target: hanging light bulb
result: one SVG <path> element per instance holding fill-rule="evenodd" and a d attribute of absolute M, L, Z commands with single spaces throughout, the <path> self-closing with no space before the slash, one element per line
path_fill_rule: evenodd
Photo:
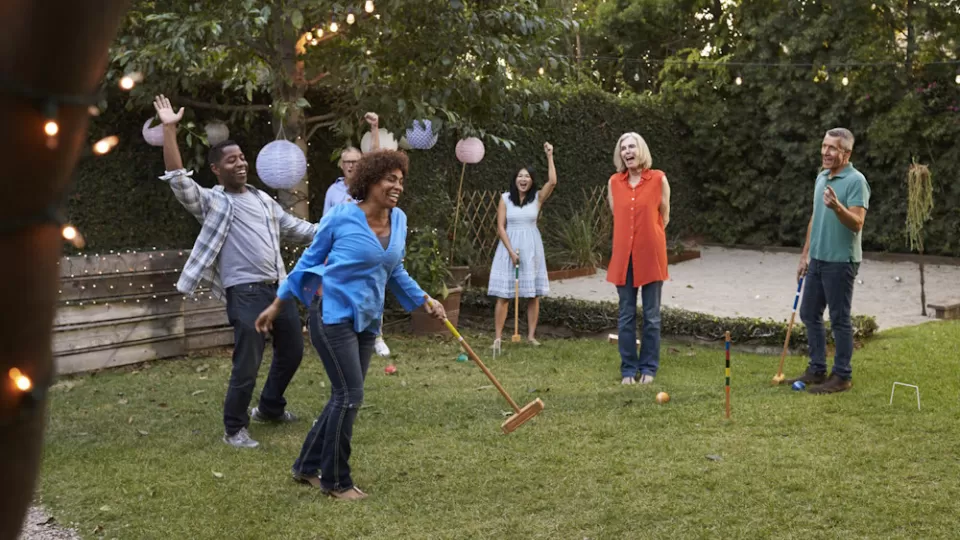
<path fill-rule="evenodd" d="M 543 74 L 544 76 L 545 71 L 543 67 L 540 67 L 538 70 L 538 74 L 542 76 Z"/>
<path fill-rule="evenodd" d="M 336 21 L 331 21 L 329 28 L 330 31 L 334 33 L 338 31 L 339 27 Z"/>
<path fill-rule="evenodd" d="M 309 30 L 304 36 L 306 41 L 308 41 L 308 42 L 313 40 L 313 36 L 311 31 L 310 33 Z"/>
<path fill-rule="evenodd" d="M 960 74 L 959 72 L 955 78 L 955 83 L 959 85 L 960 85 Z"/>
<path fill-rule="evenodd" d="M 365 4 L 365 8 L 364 8 L 367 13 L 372 13 L 375 9 L 374 3 L 373 0 L 366 0 Z"/>
<path fill-rule="evenodd" d="M 355 23 L 355 17 L 351 10 L 351 12 L 347 14 L 346 22 L 350 25 L 351 25 Z"/>
<path fill-rule="evenodd" d="M 735 80 L 735 84 L 739 86 L 742 85 L 743 80 L 742 80 L 741 76 L 738 75 Z"/>
<path fill-rule="evenodd" d="M 100 140 L 94 144 L 93 149 L 94 152 L 99 155 L 103 155 L 111 151 L 119 142 L 119 138 L 115 135 L 111 135 Z"/>
<path fill-rule="evenodd" d="M 319 27 L 314 30 L 315 38 L 315 39 L 319 39 L 322 38 L 324 34 L 324 30 Z"/>
<path fill-rule="evenodd" d="M 54 120 L 48 120 L 44 125 L 44 130 L 45 134 L 49 137 L 55 137 L 59 131 L 59 127 L 58 123 Z"/>
<path fill-rule="evenodd" d="M 119 85 L 121 89 L 126 90 L 130 90 L 134 87 L 135 83 L 133 79 L 128 76 L 124 76 L 120 81 Z"/>
<path fill-rule="evenodd" d="M 13 381 L 17 389 L 23 392 L 28 392 L 32 387 L 32 382 L 29 377 L 24 374 L 17 368 L 11 368 L 8 373 L 9 378 Z"/>
<path fill-rule="evenodd" d="M 849 83 L 849 79 L 846 75 L 842 78 L 841 83 L 843 86 L 847 86 Z"/>

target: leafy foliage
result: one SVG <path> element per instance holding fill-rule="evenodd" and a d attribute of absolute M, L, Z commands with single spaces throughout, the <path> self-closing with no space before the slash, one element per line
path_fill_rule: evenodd
<path fill-rule="evenodd" d="M 448 293 L 447 284 L 451 278 L 445 255 L 440 252 L 440 242 L 436 229 L 428 229 L 416 228 L 409 231 L 406 250 L 404 258 L 404 267 L 411 276 L 427 294 L 437 298 L 446 298 Z"/>
<path fill-rule="evenodd" d="M 722 340 L 726 331 L 730 331 L 732 341 L 768 345 L 783 345 L 787 329 L 787 322 L 743 317 L 720 317 L 674 308 L 664 307 L 661 312 L 661 333 L 666 336 L 684 336 L 713 341 Z M 611 302 L 595 302 L 562 298 L 543 297 L 540 302 L 540 324 L 564 327 L 580 334 L 593 334 L 618 328 L 618 306 Z M 468 289 L 461 298 L 461 309 L 463 313 L 492 313 L 494 301 L 481 290 Z M 852 318 L 854 337 L 858 342 L 872 337 L 879 328 L 872 316 L 857 315 Z M 802 325 L 795 325 L 791 337 L 791 345 L 804 347 L 807 343 L 805 329 Z M 826 322 L 828 343 L 832 343 L 832 335 Z M 642 320 L 642 313 L 638 313 L 638 325 Z"/>

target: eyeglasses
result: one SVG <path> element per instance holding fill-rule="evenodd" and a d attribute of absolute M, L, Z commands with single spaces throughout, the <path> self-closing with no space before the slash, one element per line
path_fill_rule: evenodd
<path fill-rule="evenodd" d="M 342 165 L 354 165 L 359 162 L 357 161 L 359 160 L 353 160 L 345 161 L 347 160 L 343 161 L 342 160 Z"/>

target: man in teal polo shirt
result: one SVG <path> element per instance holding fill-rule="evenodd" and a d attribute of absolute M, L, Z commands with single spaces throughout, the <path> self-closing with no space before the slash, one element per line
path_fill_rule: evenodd
<path fill-rule="evenodd" d="M 809 392 L 819 394 L 841 392 L 852 388 L 852 372 L 853 334 L 851 320 L 851 307 L 855 279 L 862 259 L 861 234 L 869 201 L 870 189 L 865 177 L 849 162 L 854 143 L 854 135 L 846 128 L 834 128 L 827 132 L 821 147 L 822 166 L 824 170 L 818 175 L 814 192 L 813 210 L 797 274 L 798 280 L 806 274 L 800 313 L 801 318 L 807 329 L 810 359 L 808 367 L 802 376 L 785 381 L 786 385 L 801 381 L 810 386 Z M 827 378 L 826 341 L 823 314 L 826 307 L 830 310 L 830 318 L 836 349 L 832 374 Z"/>

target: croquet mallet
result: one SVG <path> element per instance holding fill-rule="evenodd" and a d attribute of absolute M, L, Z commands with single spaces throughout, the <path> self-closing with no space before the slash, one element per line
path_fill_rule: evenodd
<path fill-rule="evenodd" d="M 793 310 L 791 315 L 778 369 L 778 373 L 773 377 L 772 382 L 775 386 L 781 384 L 785 378 L 783 371 L 785 361 L 785 357 L 787 353 L 792 329 L 794 324 L 803 283 L 803 276 L 799 279 L 797 289 L 793 305 Z"/>
<path fill-rule="evenodd" d="M 512 343 L 519 343 L 521 340 L 518 330 L 519 310 L 519 250 L 517 250 L 518 261 L 515 265 L 515 332 L 511 339 Z"/>
<path fill-rule="evenodd" d="M 448 329 L 458 341 L 469 356 L 481 369 L 511 406 L 514 412 L 501 426 L 502 431 L 506 434 L 515 430 L 523 424 L 540 413 L 545 406 L 539 397 L 522 408 L 521 409 L 510 396 L 459 333 L 449 320 L 444 319 L 444 323 Z"/>

